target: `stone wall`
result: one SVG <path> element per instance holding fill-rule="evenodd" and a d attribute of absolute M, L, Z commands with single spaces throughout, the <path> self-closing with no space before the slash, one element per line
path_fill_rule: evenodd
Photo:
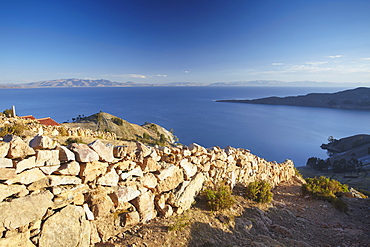
<path fill-rule="evenodd" d="M 140 223 L 145 223 L 156 217 L 168 217 L 175 213 L 180 214 L 191 207 L 195 197 L 203 187 L 222 180 L 233 186 L 237 183 L 247 184 L 256 180 L 267 180 L 274 186 L 280 182 L 288 180 L 295 174 L 293 162 L 289 160 L 282 163 L 269 162 L 252 154 L 248 150 L 229 147 L 222 149 L 218 147 L 205 148 L 196 144 L 179 147 L 149 147 L 138 142 L 123 146 L 104 145 L 99 139 L 88 145 L 75 143 L 67 147 L 61 146 L 49 137 L 37 135 L 28 143 L 16 136 L 6 135 L 0 143 L 0 246 L 87 246 L 103 241 Z"/>

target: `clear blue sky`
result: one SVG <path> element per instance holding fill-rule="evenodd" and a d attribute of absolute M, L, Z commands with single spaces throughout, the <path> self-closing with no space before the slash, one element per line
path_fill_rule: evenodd
<path fill-rule="evenodd" d="M 123 82 L 132 81 L 140 83 L 193 82 L 216 82 L 262 80 L 301 81 L 307 80 L 341 82 L 370 82 L 370 0 L 269 0 L 227 0 L 223 1 L 213 0 L 67 0 L 0 0 L 0 83 L 20 83 L 65 78 L 100 78 Z"/>

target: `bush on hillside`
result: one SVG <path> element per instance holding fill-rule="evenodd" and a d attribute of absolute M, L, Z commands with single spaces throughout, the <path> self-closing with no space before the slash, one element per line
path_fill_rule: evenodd
<path fill-rule="evenodd" d="M 246 197 L 250 199 L 259 203 L 266 203 L 271 202 L 272 198 L 273 198 L 273 194 L 271 191 L 272 187 L 268 182 L 262 181 L 256 181 L 248 184 L 246 188 Z"/>
<path fill-rule="evenodd" d="M 19 136 L 22 135 L 22 134 L 26 127 L 25 126 L 25 125 L 19 123 L 15 123 L 13 124 L 6 124 L 2 127 L 0 129 L 0 137 L 4 137 L 5 135 L 10 134 Z"/>
<path fill-rule="evenodd" d="M 216 211 L 230 208 L 236 202 L 233 196 L 232 195 L 232 188 L 224 183 L 219 183 L 221 184 L 216 185 L 214 189 L 209 189 L 205 190 L 205 194 L 207 201 L 208 206 L 209 206 L 212 211 Z"/>
<path fill-rule="evenodd" d="M 123 121 L 121 118 L 115 117 L 111 119 L 113 123 L 115 123 L 117 125 L 122 126 L 124 122 Z"/>
<path fill-rule="evenodd" d="M 308 195 L 314 198 L 325 200 L 331 203 L 336 208 L 340 211 L 345 212 L 348 210 L 347 205 L 339 198 L 337 196 L 338 193 L 349 192 L 347 184 L 341 184 L 339 181 L 322 176 L 319 177 L 309 178 L 306 179 L 306 184 L 302 185 L 301 189 L 303 195 Z"/>

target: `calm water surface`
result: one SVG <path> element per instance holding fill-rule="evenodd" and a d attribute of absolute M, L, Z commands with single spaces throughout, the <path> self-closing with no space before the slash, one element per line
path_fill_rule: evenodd
<path fill-rule="evenodd" d="M 49 116 L 60 122 L 70 120 L 79 115 L 87 116 L 102 111 L 110 113 L 133 123 L 140 124 L 147 122 L 156 123 L 168 129 L 173 128 L 181 143 L 188 145 L 194 142 L 206 147 L 215 146 L 223 147 L 228 146 L 247 148 L 253 153 L 266 159 L 281 162 L 288 158 L 293 160 L 297 167 L 305 164 L 308 158 L 314 156 L 325 158 L 327 154 L 319 147 L 331 135 L 338 139 L 351 135 L 369 132 L 370 111 L 348 110 L 305 107 L 260 105 L 228 103 L 215 103 L 216 99 L 249 99 L 272 96 L 279 96 L 300 95 L 312 92 L 336 92 L 345 88 L 290 88 L 282 87 L 278 88 L 264 87 L 139 87 L 137 88 L 61 88 L 39 89 L 1 89 L 0 110 L 16 106 L 18 115 L 33 115 L 38 118 Z"/>

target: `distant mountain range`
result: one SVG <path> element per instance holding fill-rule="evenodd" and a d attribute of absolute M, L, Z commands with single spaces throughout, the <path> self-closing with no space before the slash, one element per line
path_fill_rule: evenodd
<path fill-rule="evenodd" d="M 344 87 L 350 85 L 347 83 L 339 83 L 323 82 L 305 81 L 287 82 L 272 80 L 266 80 L 244 81 L 227 82 L 205 83 L 183 82 L 174 82 L 162 84 L 150 84 L 136 83 L 131 81 L 127 82 L 113 82 L 108 80 L 102 79 L 79 79 L 73 78 L 71 79 L 64 79 L 52 80 L 36 82 L 21 84 L 0 84 L 0 88 L 49 88 L 53 87 L 57 88 L 66 87 L 136 87 L 159 86 L 215 86 L 219 87 L 228 86 L 292 86 L 309 86 L 313 87 L 332 86 Z"/>
<path fill-rule="evenodd" d="M 216 102 L 244 103 L 255 104 L 282 105 L 300 106 L 315 107 L 340 108 L 345 109 L 363 109 L 370 110 L 370 88 L 363 87 L 359 87 L 359 88 L 342 91 L 334 93 L 311 93 L 306 95 L 283 97 L 270 97 L 257 99 L 235 100 L 219 100 Z"/>

